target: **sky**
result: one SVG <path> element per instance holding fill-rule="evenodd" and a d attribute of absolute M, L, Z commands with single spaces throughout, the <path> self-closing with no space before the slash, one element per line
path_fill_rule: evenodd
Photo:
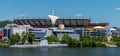
<path fill-rule="evenodd" d="M 52 14 L 53 10 L 54 11 L 54 15 L 59 16 L 61 18 L 89 18 L 91 19 L 91 22 L 106 22 L 110 23 L 110 26 L 113 27 L 120 27 L 120 0 L 1 0 L 0 3 L 0 21 L 5 20 L 14 20 L 14 17 L 23 17 L 23 16 L 27 18 L 27 17 L 32 18 L 32 17 L 39 18 L 37 17 L 42 18 L 46 17 L 45 18 L 49 17 L 46 15 Z"/>

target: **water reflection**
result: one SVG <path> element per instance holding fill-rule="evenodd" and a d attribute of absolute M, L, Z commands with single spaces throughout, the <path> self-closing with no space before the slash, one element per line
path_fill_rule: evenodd
<path fill-rule="evenodd" d="M 119 51 L 120 53 L 120 48 L 0 48 L 0 56 L 120 56 Z"/>

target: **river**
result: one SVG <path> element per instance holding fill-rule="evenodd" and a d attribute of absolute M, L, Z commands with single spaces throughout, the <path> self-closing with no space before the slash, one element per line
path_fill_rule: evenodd
<path fill-rule="evenodd" d="M 120 56 L 120 48 L 0 48 L 0 56 Z"/>

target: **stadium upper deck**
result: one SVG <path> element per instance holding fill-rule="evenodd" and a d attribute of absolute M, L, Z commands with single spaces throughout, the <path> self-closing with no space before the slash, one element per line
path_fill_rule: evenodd
<path fill-rule="evenodd" d="M 96 26 L 101 26 L 105 28 L 110 24 L 108 23 L 91 23 L 91 20 L 89 19 L 58 19 L 54 25 L 56 27 L 60 26 L 58 25 L 60 24 L 64 24 L 65 27 L 86 27 L 90 29 L 92 29 Z M 14 22 L 19 25 L 31 25 L 32 27 L 43 28 L 51 27 L 52 25 L 52 23 L 50 19 L 14 19 Z"/>
<path fill-rule="evenodd" d="M 15 19 L 14 22 L 19 25 L 30 25 L 34 27 L 51 27 L 52 25 L 52 24 L 50 19 Z M 90 19 L 58 19 L 55 24 L 54 26 L 57 27 L 60 25 L 58 24 L 64 24 L 66 28 L 67 27 L 84 27 L 89 25 L 90 23 Z"/>

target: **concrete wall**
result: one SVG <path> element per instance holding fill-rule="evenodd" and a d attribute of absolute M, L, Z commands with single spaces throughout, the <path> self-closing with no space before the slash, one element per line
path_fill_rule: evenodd
<path fill-rule="evenodd" d="M 14 34 L 19 33 L 21 37 L 22 32 L 23 33 L 24 32 L 26 32 L 26 28 L 18 28 L 15 27 L 11 28 L 11 34 Z"/>

